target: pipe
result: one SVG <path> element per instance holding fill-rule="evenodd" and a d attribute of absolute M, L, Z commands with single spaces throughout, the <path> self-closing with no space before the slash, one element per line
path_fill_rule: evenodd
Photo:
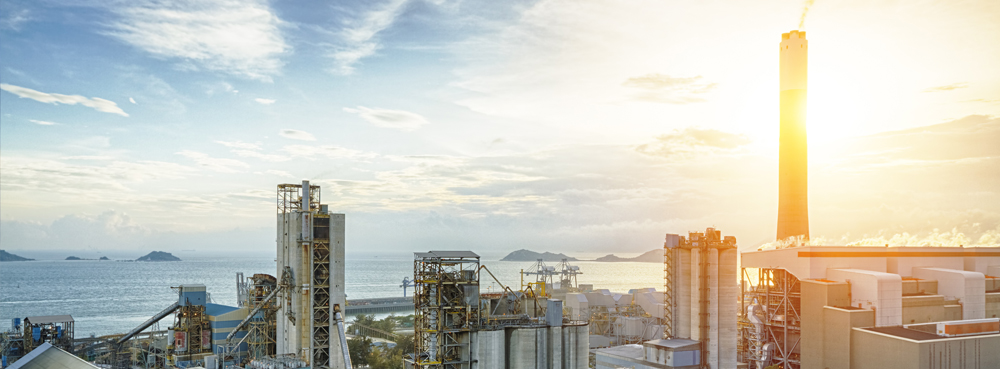
<path fill-rule="evenodd" d="M 283 289 L 284 285 L 278 285 L 260 304 L 249 312 L 248 316 L 229 333 L 226 338 L 227 344 L 241 328 L 247 324 L 254 316 L 258 312 L 259 312 L 266 303 L 275 297 L 279 291 Z"/>
<path fill-rule="evenodd" d="M 335 313 L 335 318 L 339 332 L 338 333 L 341 345 L 342 353 L 344 358 L 345 368 L 351 368 L 352 366 L 347 342 L 346 340 L 345 329 L 342 316 L 339 311 Z"/>
<path fill-rule="evenodd" d="M 140 325 L 118 340 L 116 344 L 121 344 L 125 342 L 148 327 L 157 322 L 171 313 L 180 307 L 179 303 L 175 302 L 159 313 L 155 315 Z"/>

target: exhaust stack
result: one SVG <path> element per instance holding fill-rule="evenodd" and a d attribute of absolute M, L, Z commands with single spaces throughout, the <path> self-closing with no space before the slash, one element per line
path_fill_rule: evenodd
<path fill-rule="evenodd" d="M 809 239 L 807 180 L 807 169 L 808 165 L 806 124 L 807 70 L 808 42 L 803 31 L 794 30 L 783 34 L 780 44 L 780 127 L 779 150 L 779 194 L 777 232 L 777 240 L 784 240 L 790 237 L 800 236 L 804 239 Z"/>

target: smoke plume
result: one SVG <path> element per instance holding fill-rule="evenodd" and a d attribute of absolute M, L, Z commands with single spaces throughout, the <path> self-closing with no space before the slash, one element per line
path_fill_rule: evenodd
<path fill-rule="evenodd" d="M 803 30 L 806 17 L 807 14 L 810 8 L 813 4 L 815 0 L 806 0 L 803 11 L 802 12 L 799 25 L 797 30 Z"/>
<path fill-rule="evenodd" d="M 839 238 L 831 238 L 820 236 L 805 240 L 800 237 L 794 237 L 761 245 L 757 250 L 778 249 L 803 246 L 888 246 L 892 247 L 913 246 L 957 247 L 961 246 L 976 247 L 995 247 L 1000 246 L 1000 224 L 996 228 L 978 232 L 974 231 L 968 234 L 955 228 L 950 231 L 941 231 L 936 229 L 925 234 L 916 233 L 912 234 L 906 232 L 900 233 L 881 231 L 873 235 L 867 235 L 857 238 L 846 235 Z"/>

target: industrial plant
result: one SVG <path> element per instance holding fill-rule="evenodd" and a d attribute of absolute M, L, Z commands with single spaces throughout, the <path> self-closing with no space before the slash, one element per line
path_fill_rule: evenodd
<path fill-rule="evenodd" d="M 565 260 L 550 266 L 540 259 L 520 273 L 520 286 L 501 283 L 474 251 L 438 250 L 413 253 L 413 273 L 400 287 L 412 287 L 412 298 L 347 301 L 345 293 L 345 214 L 332 213 L 322 201 L 320 187 L 307 182 L 276 186 L 276 274 L 236 275 L 237 307 L 214 304 L 201 283 L 174 286 L 178 298 L 128 333 L 74 340 L 74 320 L 70 315 L 26 317 L 0 336 L 4 364 L 19 368 L 54 351 L 53 360 L 77 360 L 76 355 L 105 368 L 198 368 L 336 369 L 352 367 L 344 318 L 349 309 L 372 312 L 402 307 L 414 313 L 413 350 L 402 355 L 403 366 L 413 369 L 499 369 L 662 368 L 695 369 L 1000 368 L 1000 247 L 858 247 L 809 245 L 806 127 L 807 43 L 804 31 L 783 33 L 780 48 L 780 132 L 777 230 L 775 248 L 740 252 L 736 239 L 713 227 L 684 235 L 667 233 L 663 242 L 663 290 L 648 287 L 616 292 L 577 282 L 585 271 Z M 482 292 L 485 282 L 501 286 L 499 291 Z"/>

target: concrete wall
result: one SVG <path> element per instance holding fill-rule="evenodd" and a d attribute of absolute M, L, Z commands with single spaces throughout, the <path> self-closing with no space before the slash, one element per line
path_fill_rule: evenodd
<path fill-rule="evenodd" d="M 823 323 L 826 327 L 822 338 L 823 342 L 821 361 L 815 365 L 803 361 L 803 368 L 851 369 L 851 358 L 844 353 L 850 353 L 852 334 L 852 328 L 859 327 L 872 327 L 875 323 L 875 316 L 872 310 L 853 310 L 831 307 L 823 307 Z"/>
<path fill-rule="evenodd" d="M 737 343 L 738 333 L 737 324 L 739 289 L 737 282 L 737 249 L 727 249 L 719 253 L 719 284 L 717 288 L 720 292 L 719 321 L 719 368 L 735 368 L 737 361 Z"/>
<path fill-rule="evenodd" d="M 928 294 L 933 295 L 938 293 L 938 284 L 936 280 L 914 279 L 906 279 L 902 281 L 902 294 L 904 295 Z"/>
<path fill-rule="evenodd" d="M 902 320 L 903 324 L 915 324 L 941 321 L 945 321 L 945 312 L 944 308 L 945 300 L 943 295 L 926 295 L 924 296 L 906 296 L 902 297 Z"/>
<path fill-rule="evenodd" d="M 850 369 L 874 369 L 897 368 L 918 369 L 927 367 L 923 366 L 919 345 L 911 341 L 897 339 L 877 333 L 855 328 L 850 331 L 850 349 L 841 355 L 850 356 Z"/>
<path fill-rule="evenodd" d="M 497 330 L 493 331 L 480 331 L 473 333 L 472 346 L 472 369 L 504 369 L 506 355 L 504 330 Z"/>
<path fill-rule="evenodd" d="M 800 307 L 802 336 L 801 347 L 801 361 L 804 367 L 822 367 L 825 345 L 824 341 L 826 324 L 824 318 L 824 306 L 846 306 L 850 305 L 848 284 L 843 282 L 834 282 L 810 280 L 805 280 L 800 283 L 801 292 Z"/>
<path fill-rule="evenodd" d="M 995 318 L 1000 317 L 1000 293 L 986 293 L 985 296 L 985 318 Z"/>
<path fill-rule="evenodd" d="M 708 251 L 707 261 L 708 265 L 708 314 L 709 334 L 707 347 L 708 355 L 708 364 L 711 369 L 720 368 L 719 363 L 719 337 L 720 323 L 719 308 L 720 304 L 719 287 L 719 249 L 710 248 Z"/>
<path fill-rule="evenodd" d="M 962 315 L 963 319 L 981 319 L 985 317 L 985 279 L 983 273 L 941 268 L 913 268 L 914 277 L 926 279 L 933 279 L 938 281 L 939 293 L 949 299 L 957 299 L 963 307 Z"/>
<path fill-rule="evenodd" d="M 674 336 L 684 338 L 692 338 L 690 322 L 691 317 L 692 297 L 691 293 L 692 289 L 691 279 L 692 261 L 690 250 L 680 249 L 676 261 L 679 267 L 679 275 L 676 276 L 676 284 L 678 287 L 675 293 L 676 305 L 676 317 L 673 321 Z"/>
<path fill-rule="evenodd" d="M 876 311 L 876 326 L 893 326 L 902 324 L 902 279 L 899 275 L 864 270 L 850 269 L 830 269 L 827 274 L 829 279 L 842 282 L 849 282 L 851 286 L 851 306 L 867 309 L 872 309 Z"/>
<path fill-rule="evenodd" d="M 852 369 L 882 368 L 947 369 L 972 368 L 1000 368 L 1000 334 L 917 341 L 854 328 L 851 333 L 852 339 L 850 353 Z"/>

